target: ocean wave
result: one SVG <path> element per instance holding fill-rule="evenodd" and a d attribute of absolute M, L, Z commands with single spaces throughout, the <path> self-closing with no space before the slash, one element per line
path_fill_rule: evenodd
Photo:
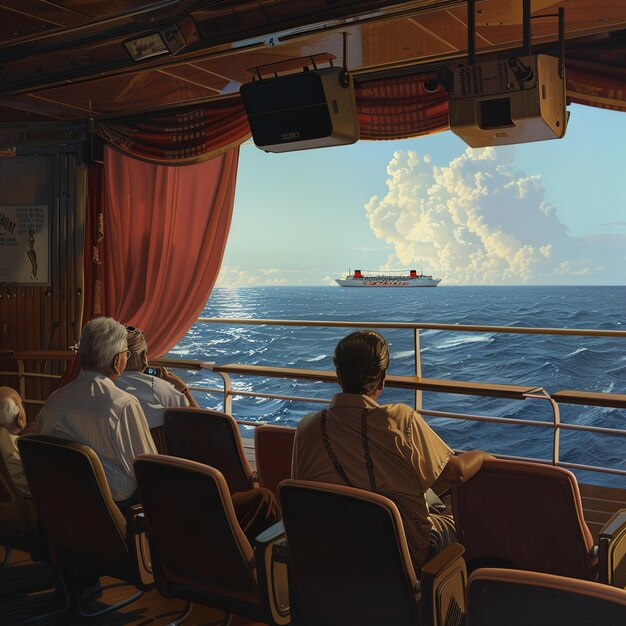
<path fill-rule="evenodd" d="M 493 340 L 493 334 L 490 333 L 478 334 L 471 333 L 473 334 L 462 337 L 445 339 L 438 344 L 436 348 L 443 349 L 448 349 L 468 344 L 479 343 L 491 343 Z"/>
<path fill-rule="evenodd" d="M 583 348 L 578 348 L 578 349 L 564 356 L 566 357 L 563 358 L 569 358 L 588 351 L 588 348 L 582 347 Z"/>
<path fill-rule="evenodd" d="M 415 350 L 406 350 L 397 352 L 391 354 L 390 358 L 393 360 L 402 360 L 408 358 L 413 358 L 415 354 Z M 426 350 L 422 350 L 422 352 L 424 351 Z"/>
<path fill-rule="evenodd" d="M 322 361 L 331 357 L 327 354 L 321 354 L 316 356 L 304 359 L 302 360 L 305 362 L 313 363 Z"/>

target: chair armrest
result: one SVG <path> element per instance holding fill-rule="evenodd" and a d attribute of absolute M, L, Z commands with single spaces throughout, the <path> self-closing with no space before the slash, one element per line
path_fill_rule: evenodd
<path fill-rule="evenodd" d="M 600 531 L 599 536 L 598 582 L 612 585 L 621 588 L 626 588 L 626 509 L 621 509 L 614 514 Z"/>
<path fill-rule="evenodd" d="M 465 611 L 465 589 L 467 581 L 467 572 L 463 555 L 465 550 L 461 544 L 455 543 L 448 546 L 425 563 L 422 568 L 420 584 L 421 596 L 420 605 L 422 626 L 442 626 L 449 623 L 453 624 L 460 623 Z"/>
<path fill-rule="evenodd" d="M 150 591 L 155 585 L 153 573 L 147 533 L 148 529 L 143 511 L 143 507 L 140 503 L 130 506 L 126 513 L 127 533 L 127 543 L 130 555 L 130 559 L 134 583 L 137 587 L 143 591 Z"/>
<path fill-rule="evenodd" d="M 279 521 L 267 529 L 256 537 L 256 557 L 257 577 L 260 600 L 265 613 L 265 619 L 274 626 L 283 626 L 290 623 L 290 614 L 287 575 L 287 565 L 282 558 L 276 558 L 274 549 L 277 543 L 285 544 L 285 533 L 283 523 Z"/>

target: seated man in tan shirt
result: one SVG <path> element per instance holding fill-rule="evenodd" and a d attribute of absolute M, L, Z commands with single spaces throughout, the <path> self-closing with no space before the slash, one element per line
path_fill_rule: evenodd
<path fill-rule="evenodd" d="M 452 516 L 429 514 L 425 493 L 431 488 L 438 493 L 473 476 L 481 468 L 484 458 L 493 458 L 479 450 L 456 455 L 427 424 L 419 413 L 405 404 L 379 405 L 377 399 L 383 388 L 389 361 L 389 352 L 384 338 L 374 331 L 358 331 L 344 338 L 336 347 L 334 358 L 338 379 L 342 392 L 335 395 L 329 407 L 320 412 L 305 416 L 298 426 L 294 445 L 292 478 L 347 485 L 380 493 L 395 502 L 403 519 L 408 545 L 414 565 L 418 570 L 426 559 L 457 539 Z"/>
<path fill-rule="evenodd" d="M 23 495 L 28 491 L 28 487 L 16 442 L 18 436 L 26 426 L 26 415 L 19 393 L 10 387 L 0 387 L 0 428 L 0 451 L 5 461 L 9 473 L 17 490 Z"/>

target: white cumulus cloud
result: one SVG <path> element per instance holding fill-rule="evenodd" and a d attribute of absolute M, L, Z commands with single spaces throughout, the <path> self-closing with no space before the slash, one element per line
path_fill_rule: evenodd
<path fill-rule="evenodd" d="M 383 197 L 373 196 L 365 206 L 367 218 L 375 235 L 394 247 L 387 261 L 387 267 L 421 268 L 443 279 L 443 284 L 557 284 L 578 283 L 585 276 L 585 282 L 599 284 L 624 283 L 623 267 L 626 260 L 626 235 L 599 235 L 581 238 L 571 236 L 566 226 L 559 221 L 555 207 L 545 200 L 542 179 L 536 175 L 527 175 L 515 169 L 515 148 L 511 147 L 469 149 L 448 164 L 441 166 L 434 163 L 429 155 L 420 156 L 416 151 L 396 152 L 387 167 L 387 194 Z"/>

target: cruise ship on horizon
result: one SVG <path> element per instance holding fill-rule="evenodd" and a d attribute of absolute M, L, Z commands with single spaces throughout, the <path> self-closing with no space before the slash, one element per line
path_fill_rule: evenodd
<path fill-rule="evenodd" d="M 367 270 L 355 270 L 353 274 L 349 272 L 345 279 L 336 279 L 336 283 L 341 287 L 400 287 L 404 288 L 421 287 L 436 287 L 442 280 L 438 278 L 434 280 L 432 276 L 423 274 L 421 269 L 419 275 L 415 269 L 409 270 L 407 275 L 407 270 L 388 270 L 380 272 Z M 362 272 L 369 272 L 365 274 Z"/>

